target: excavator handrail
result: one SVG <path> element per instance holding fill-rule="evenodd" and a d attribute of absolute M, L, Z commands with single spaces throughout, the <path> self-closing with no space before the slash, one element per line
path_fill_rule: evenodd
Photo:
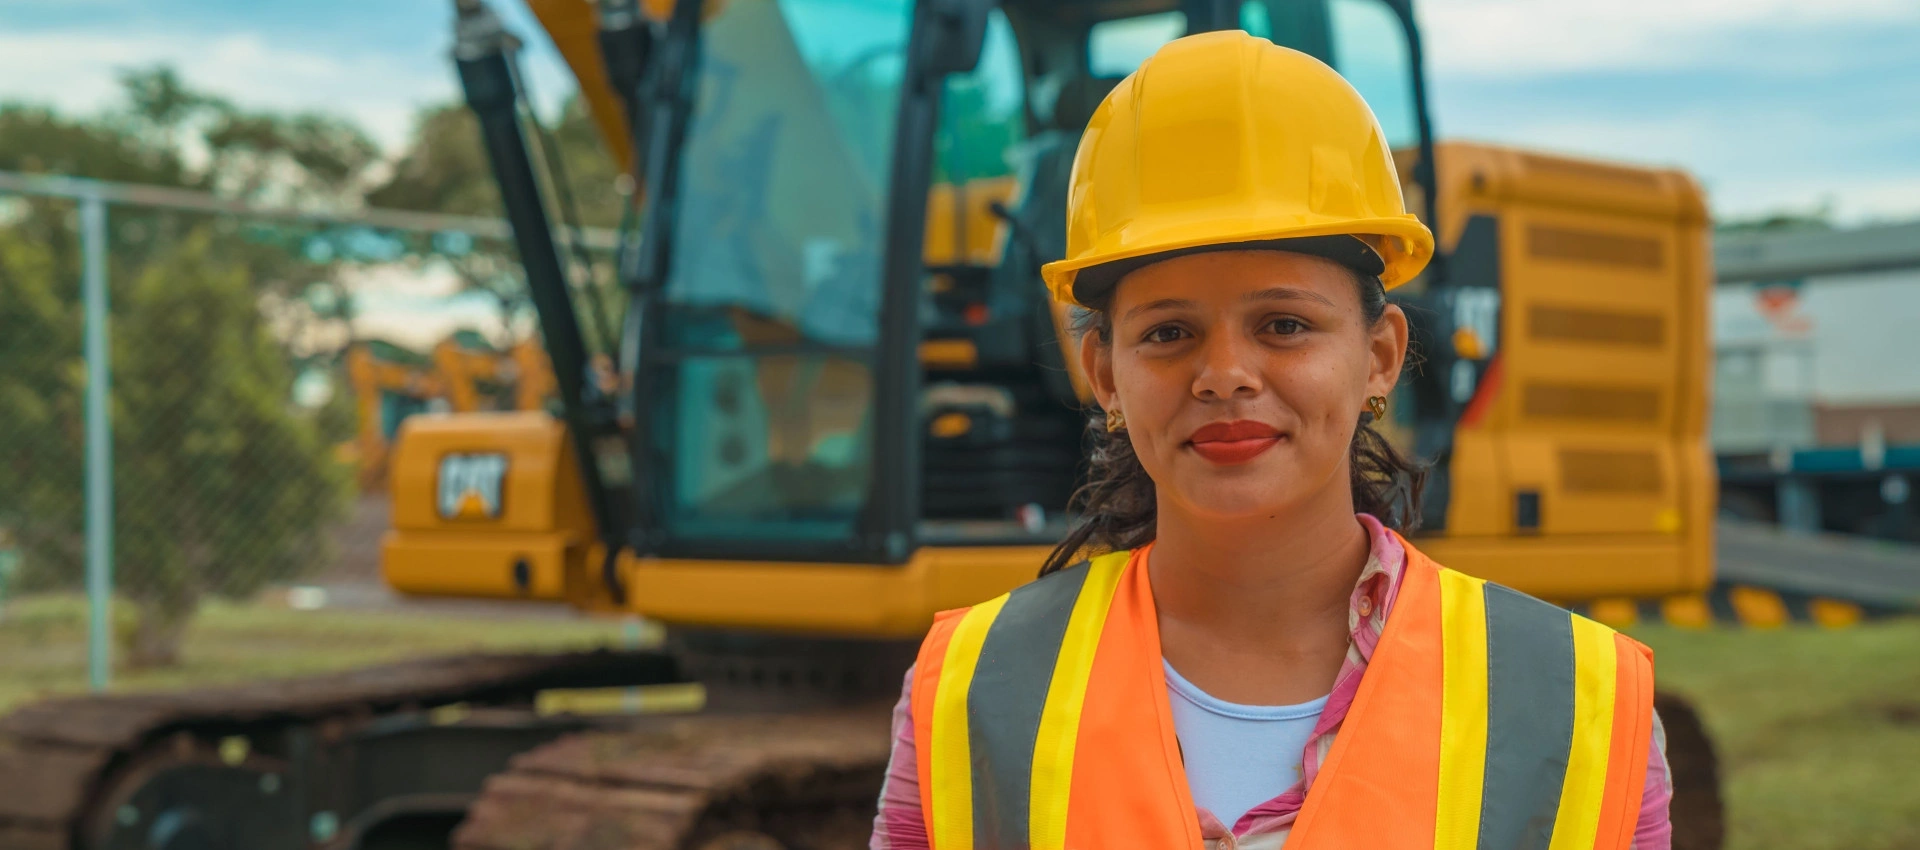
<path fill-rule="evenodd" d="M 677 0 L 662 37 L 656 44 L 636 101 L 635 116 L 644 115 L 645 138 L 638 159 L 645 171 L 642 182 L 652 192 L 640 214 L 638 229 L 623 233 L 619 279 L 629 293 L 615 367 L 625 377 L 616 407 L 623 412 L 643 410 L 641 400 L 652 396 L 651 370 L 645 368 L 654 316 L 648 308 L 651 294 L 663 286 L 671 266 L 674 228 L 677 219 L 681 157 L 696 98 L 703 0 Z M 613 554 L 621 544 L 645 552 L 659 532 L 650 480 L 655 458 L 646 449 L 652 445 L 650 416 L 631 415 L 627 436 L 632 482 L 628 530 L 624 535 L 607 535 L 610 550 L 607 573 L 613 579 Z"/>
<path fill-rule="evenodd" d="M 573 305 L 568 273 L 555 241 L 540 181 L 536 177 L 523 130 L 521 107 L 524 97 L 512 64 L 520 43 L 481 0 L 456 0 L 454 56 L 466 101 L 475 114 L 513 234 L 555 378 L 565 418 L 574 436 L 574 451 L 596 528 L 611 557 L 620 550 L 623 524 L 616 513 L 607 482 L 593 456 L 595 439 L 609 429 L 612 418 L 589 374 L 591 362 Z M 624 590 L 614 569 L 605 570 L 609 593 L 618 601 L 624 601 Z"/>

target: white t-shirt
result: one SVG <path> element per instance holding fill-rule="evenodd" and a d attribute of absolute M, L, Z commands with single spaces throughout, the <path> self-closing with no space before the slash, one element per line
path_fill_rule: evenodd
<path fill-rule="evenodd" d="M 1163 660 L 1174 722 L 1193 799 L 1230 829 L 1247 811 L 1280 795 L 1300 779 L 1303 751 L 1326 704 L 1327 697 L 1293 706 L 1252 706 L 1227 703 L 1201 691 Z"/>

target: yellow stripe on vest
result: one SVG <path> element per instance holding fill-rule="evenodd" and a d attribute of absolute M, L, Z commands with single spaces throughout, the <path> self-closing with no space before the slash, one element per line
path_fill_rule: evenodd
<path fill-rule="evenodd" d="M 1617 657 L 1613 630 L 1583 617 L 1572 617 L 1573 646 L 1575 663 L 1573 731 L 1566 772 L 1549 850 L 1585 850 L 1594 846 L 1605 788 L 1613 728 L 1617 666 Z"/>
<path fill-rule="evenodd" d="M 987 632 L 1008 598 L 1004 595 L 973 607 L 955 628 L 945 653 L 936 693 L 931 748 L 934 760 L 931 766 L 933 847 L 945 848 L 973 848 L 972 763 L 968 707 L 968 693 Z"/>
<path fill-rule="evenodd" d="M 1122 572 L 1131 553 L 1122 551 L 1094 558 L 1088 566 L 1089 573 L 1075 602 L 1050 683 L 1034 749 L 1030 790 L 1029 832 L 1032 850 L 1064 850 L 1073 763 L 1080 719 L 1094 659 Z"/>
<path fill-rule="evenodd" d="M 1488 648 L 1484 581 L 1449 569 L 1439 570 L 1442 611 L 1443 661 L 1442 709 L 1435 842 L 1435 850 L 1472 850 L 1477 847 L 1482 807 L 1483 776 L 1486 759 L 1488 703 Z"/>

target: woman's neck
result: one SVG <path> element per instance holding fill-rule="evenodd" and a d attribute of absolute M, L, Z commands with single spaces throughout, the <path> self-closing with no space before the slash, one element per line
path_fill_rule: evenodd
<path fill-rule="evenodd" d="M 1339 492 L 1303 505 L 1293 512 L 1231 523 L 1192 516 L 1162 501 L 1148 570 L 1160 622 L 1163 655 L 1185 678 L 1216 698 L 1243 704 L 1277 705 L 1304 702 L 1328 693 L 1346 653 L 1350 596 L 1369 555 L 1370 539 L 1352 511 L 1350 494 Z"/>

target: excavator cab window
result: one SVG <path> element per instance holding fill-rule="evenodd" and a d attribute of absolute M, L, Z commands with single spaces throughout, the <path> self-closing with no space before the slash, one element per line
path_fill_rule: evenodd
<path fill-rule="evenodd" d="M 1380 0 L 1330 0 L 1327 4 L 1331 35 L 1332 64 L 1360 93 L 1372 108 L 1392 149 L 1399 150 L 1415 148 L 1419 142 L 1418 114 L 1415 105 L 1413 69 L 1408 40 L 1404 28 L 1392 9 Z"/>
<path fill-rule="evenodd" d="M 740 0 L 705 25 L 696 99 L 682 161 L 672 267 L 655 307 L 659 314 L 646 365 L 665 404 L 653 405 L 649 430 L 661 468 L 653 476 L 662 536 L 671 541 L 842 541 L 850 538 L 870 489 L 874 382 L 888 182 L 913 5 L 911 0 Z"/>
<path fill-rule="evenodd" d="M 1089 70 L 1093 76 L 1118 79 L 1131 73 L 1164 44 L 1187 34 L 1187 15 L 1180 9 L 1097 22 L 1089 28 L 1087 49 Z"/>
<path fill-rule="evenodd" d="M 1070 162 L 1071 147 L 1045 129 L 1032 133 L 1022 47 L 1006 14 L 990 12 L 981 58 L 973 70 L 948 77 L 933 145 L 934 166 L 924 247 L 929 293 L 921 317 L 923 386 L 919 417 L 923 427 L 920 538 L 938 540 L 952 532 L 970 540 L 1044 528 L 1047 511 L 1056 511 L 1070 493 L 1077 464 L 1079 417 L 1050 387 L 1047 374 L 1035 367 L 1051 354 L 1058 377 L 1058 343 L 1046 294 L 1039 282 L 1039 265 L 1054 254 L 1035 240 L 1064 214 L 1054 187 L 1065 188 L 1061 162 Z"/>
<path fill-rule="evenodd" d="M 1391 147 L 1397 150 L 1416 147 L 1420 141 L 1413 66 L 1408 33 L 1395 10 L 1384 0 L 1245 0 L 1239 6 L 1238 27 L 1244 31 L 1315 56 L 1338 70 L 1365 98 L 1379 120 Z"/>
<path fill-rule="evenodd" d="M 921 318 L 923 338 L 936 342 L 922 348 L 922 361 L 934 369 L 971 369 L 979 364 L 982 347 L 992 356 L 1000 347 L 999 327 L 1010 306 L 994 293 L 994 269 L 1003 259 L 1008 243 L 1018 241 L 998 212 L 1020 204 L 1018 171 L 1026 142 L 1025 95 L 1017 44 L 1006 16 L 997 9 L 990 12 L 980 60 L 973 70 L 947 77 L 941 99 L 941 113 L 933 141 L 932 184 L 929 188 L 923 254 L 927 265 L 929 298 Z"/>

